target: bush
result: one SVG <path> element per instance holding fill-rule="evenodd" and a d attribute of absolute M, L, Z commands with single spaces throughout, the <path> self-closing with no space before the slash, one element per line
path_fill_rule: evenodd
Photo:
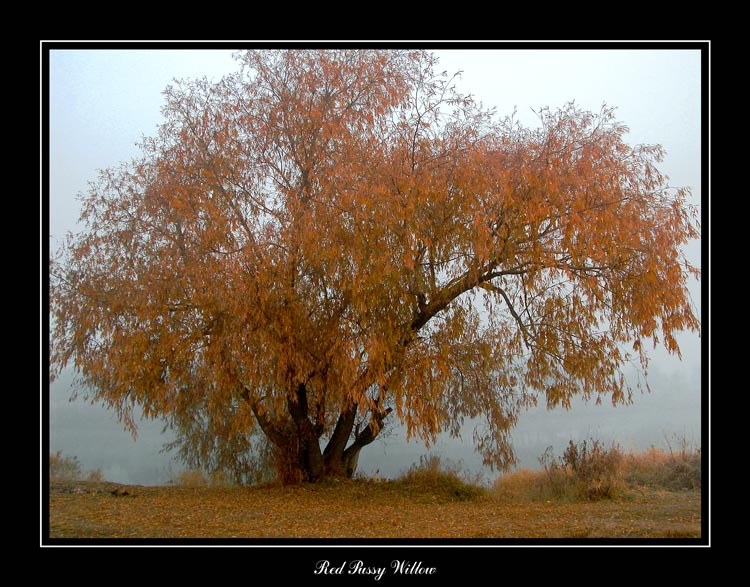
<path fill-rule="evenodd" d="M 63 456 L 61 451 L 58 450 L 56 453 L 49 455 L 49 476 L 51 481 L 69 481 L 80 480 L 82 475 L 81 466 L 76 456 L 71 457 Z"/>
<path fill-rule="evenodd" d="M 466 474 L 461 472 L 459 463 L 443 462 L 438 455 L 427 455 L 421 457 L 418 465 L 414 464 L 400 476 L 395 483 L 409 489 L 436 494 L 455 500 L 462 501 L 473 500 L 486 494 L 485 489 L 477 484 L 477 478 L 470 479 Z"/>
<path fill-rule="evenodd" d="M 653 447 L 644 453 L 625 455 L 617 444 L 606 447 L 604 443 L 594 438 L 576 444 L 571 440 L 562 456 L 556 457 L 550 445 L 540 458 L 541 470 L 522 470 L 505 474 L 495 480 L 493 487 L 497 495 L 511 499 L 545 500 L 560 499 L 571 501 L 608 499 L 623 494 L 625 490 L 646 487 L 671 491 L 682 490 L 699 490 L 701 486 L 701 448 L 694 448 L 683 439 L 679 441 L 679 450 L 674 450 L 668 441 L 668 451 Z"/>
<path fill-rule="evenodd" d="M 209 480 L 203 472 L 199 470 L 182 470 L 174 480 L 174 484 L 183 487 L 207 487 L 209 484 Z"/>
<path fill-rule="evenodd" d="M 84 480 L 94 482 L 101 482 L 105 480 L 103 473 L 100 468 L 89 471 L 84 475 L 81 465 L 76 456 L 69 457 L 64 455 L 59 450 L 55 453 L 49 455 L 49 475 L 50 481 L 79 481 Z"/>
<path fill-rule="evenodd" d="M 230 473 L 225 471 L 213 471 L 209 476 L 208 481 L 211 487 L 231 487 L 236 486 L 236 484 Z"/>
<path fill-rule="evenodd" d="M 506 473 L 497 478 L 492 485 L 495 492 L 503 497 L 513 500 L 537 500 L 546 498 L 547 474 L 544 470 L 521 469 L 516 471 Z M 549 497 L 554 497 L 550 492 Z"/>
<path fill-rule="evenodd" d="M 533 471 L 523 470 L 503 475 L 494 482 L 494 490 L 505 497 L 538 500 L 546 500 L 593 501 L 618 496 L 624 487 L 620 467 L 623 455 L 618 445 L 613 443 L 608 449 L 600 440 L 590 439 L 576 444 L 571 440 L 562 456 L 556 458 L 552 446 L 548 447 L 539 460 L 543 470 Z"/>
<path fill-rule="evenodd" d="M 101 482 L 105 481 L 104 475 L 101 469 L 97 468 L 89 471 L 86 475 L 86 481 L 95 482 Z"/>
<path fill-rule="evenodd" d="M 233 487 L 237 485 L 231 474 L 225 471 L 214 471 L 208 474 L 199 469 L 190 469 L 180 471 L 176 476 L 172 475 L 169 483 L 181 487 Z"/>
<path fill-rule="evenodd" d="M 679 441 L 679 449 L 675 451 L 667 440 L 668 451 L 653 447 L 644 453 L 630 455 L 625 459 L 624 468 L 624 475 L 628 485 L 663 489 L 672 491 L 683 490 L 700 490 L 702 485 L 701 474 L 701 449 L 690 445 L 684 438 Z"/>

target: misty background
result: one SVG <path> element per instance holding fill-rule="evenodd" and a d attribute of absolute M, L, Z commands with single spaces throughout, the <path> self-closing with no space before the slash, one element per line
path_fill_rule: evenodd
<path fill-rule="evenodd" d="M 603 103 L 617 107 L 617 118 L 629 126 L 628 143 L 659 143 L 668 151 L 661 168 L 670 178 L 670 185 L 692 187 L 692 204 L 701 206 L 700 111 L 700 52 L 696 50 L 435 50 L 440 59 L 437 71 L 464 72 L 456 85 L 505 117 L 516 110 L 518 119 L 526 126 L 536 126 L 535 110 L 545 106 L 555 109 L 574 99 L 579 106 L 598 112 Z M 139 155 L 138 140 L 155 133 L 161 119 L 162 91 L 175 78 L 207 77 L 214 80 L 238 69 L 230 50 L 75 50 L 63 49 L 50 51 L 49 103 L 49 240 L 51 252 L 61 245 L 66 231 L 76 231 L 81 204 L 76 198 L 96 176 L 97 170 L 115 166 Z M 682 361 L 659 348 L 652 351 L 648 375 L 651 394 L 634 393 L 632 405 L 613 407 L 607 397 L 599 405 L 576 398 L 571 410 L 547 410 L 544 402 L 522 415 L 512 435 L 519 467 L 538 467 L 538 458 L 550 444 L 559 455 L 569 440 L 582 440 L 591 437 L 617 442 L 626 450 L 642 450 L 654 445 L 664 448 L 678 436 L 701 445 L 701 338 L 695 333 L 684 333 L 678 337 L 682 352 Z M 49 394 L 50 451 L 77 456 L 84 470 L 100 468 L 109 481 L 137 484 L 164 484 L 185 467 L 160 450 L 171 437 L 159 421 L 140 421 L 136 440 L 118 421 L 114 412 L 79 399 L 70 402 L 75 377 L 70 369 L 49 386 L 43 382 L 40 394 Z M 361 451 L 358 472 L 393 477 L 429 452 L 459 462 L 472 473 L 482 471 L 481 458 L 473 451 L 473 424 L 465 425 L 461 440 L 444 435 L 429 449 L 417 440 L 406 441 L 405 431 L 391 418 L 389 432 Z M 689 243 L 685 252 L 692 264 L 701 267 L 700 242 Z M 689 283 L 693 302 L 700 318 L 701 294 L 699 282 Z M 635 371 L 625 373 L 634 381 Z"/>

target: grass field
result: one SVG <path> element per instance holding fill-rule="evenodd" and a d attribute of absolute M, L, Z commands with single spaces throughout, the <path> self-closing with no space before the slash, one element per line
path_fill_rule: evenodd
<path fill-rule="evenodd" d="M 241 488 L 163 486 L 159 487 L 123 486 L 107 482 L 68 481 L 50 483 L 49 508 L 50 538 L 446 538 L 701 538 L 701 491 L 669 491 L 646 489 L 630 492 L 617 499 L 575 503 L 510 499 L 496 491 L 488 490 L 479 495 L 466 496 L 393 482 L 339 481 L 318 485 L 280 486 Z M 128 495 L 116 496 L 111 492 L 118 490 Z"/>

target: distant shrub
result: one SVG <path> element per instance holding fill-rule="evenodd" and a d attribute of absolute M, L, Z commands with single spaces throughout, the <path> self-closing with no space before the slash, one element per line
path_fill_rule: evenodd
<path fill-rule="evenodd" d="M 230 472 L 224 471 L 215 471 L 208 474 L 200 469 L 190 469 L 181 471 L 176 475 L 171 476 L 169 483 L 181 487 L 233 487 L 237 485 Z"/>
<path fill-rule="evenodd" d="M 101 482 L 105 481 L 104 475 L 101 469 L 97 468 L 89 471 L 86 474 L 86 480 L 92 482 Z"/>
<path fill-rule="evenodd" d="M 174 480 L 175 485 L 183 487 L 206 487 L 209 485 L 209 481 L 204 472 L 197 470 L 182 470 Z"/>
<path fill-rule="evenodd" d="M 421 457 L 418 465 L 414 464 L 397 479 L 395 483 L 404 487 L 422 492 L 429 492 L 460 501 L 473 500 L 486 494 L 486 489 L 476 484 L 477 478 L 472 479 L 460 471 L 460 465 L 443 460 L 437 455 L 427 455 Z"/>
<path fill-rule="evenodd" d="M 613 443 L 609 448 L 599 440 L 593 438 L 576 443 L 571 440 L 561 456 L 556 457 L 550 445 L 539 459 L 545 474 L 543 483 L 539 488 L 539 496 L 546 498 L 595 501 L 614 497 L 621 493 L 625 486 L 622 477 L 620 466 L 623 456 L 619 446 Z"/>
<path fill-rule="evenodd" d="M 213 471 L 209 476 L 208 480 L 211 487 L 231 487 L 236 486 L 236 484 L 230 473 L 226 471 Z"/>
<path fill-rule="evenodd" d="M 536 500 L 544 497 L 547 474 L 544 470 L 521 469 L 516 471 L 507 472 L 497 478 L 493 484 L 493 490 L 503 497 L 513 500 Z"/>
<path fill-rule="evenodd" d="M 629 485 L 664 489 L 672 491 L 683 490 L 697 490 L 702 488 L 701 469 L 701 449 L 690 444 L 685 438 L 680 438 L 676 450 L 668 440 L 668 450 L 652 447 L 647 451 L 643 453 L 628 455 L 624 462 L 624 476 Z"/>
<path fill-rule="evenodd" d="M 493 486 L 496 493 L 512 499 L 586 501 L 594 501 L 617 496 L 624 487 L 620 467 L 623 455 L 618 445 L 613 444 L 609 447 L 597 439 L 590 439 L 575 443 L 571 440 L 561 456 L 555 456 L 552 446 L 548 447 L 539 459 L 542 469 L 537 471 L 523 470 L 505 474 L 497 479 Z"/>
<path fill-rule="evenodd" d="M 79 481 L 83 480 L 95 482 L 100 482 L 104 481 L 104 475 L 100 468 L 89 471 L 84 474 L 81 465 L 76 456 L 64 456 L 60 450 L 55 453 L 49 455 L 49 475 L 50 481 Z"/>
<path fill-rule="evenodd" d="M 49 455 L 49 476 L 51 481 L 67 481 L 80 480 L 82 475 L 80 463 L 76 457 L 63 456 L 61 451 L 58 450 L 56 453 Z"/>
<path fill-rule="evenodd" d="M 227 413 L 225 418 L 206 418 L 196 415 L 188 415 L 170 424 L 177 433 L 172 441 L 165 443 L 162 452 L 170 452 L 186 469 L 221 473 L 209 473 L 209 476 L 221 475 L 218 484 L 237 486 L 272 484 L 287 475 L 290 467 L 284 461 L 282 452 L 263 434 L 257 431 L 245 434 L 235 434 L 221 427 L 222 423 L 230 422 L 233 417 L 231 413 Z M 227 442 L 215 443 L 217 437 L 228 438 Z M 177 483 L 178 479 L 172 475 L 171 483 Z M 289 450 L 295 451 L 296 447 L 289 446 Z"/>
<path fill-rule="evenodd" d="M 577 444 L 571 440 L 563 454 L 559 459 L 559 468 L 564 468 L 573 485 L 573 489 L 579 497 L 594 501 L 605 498 L 613 498 L 624 488 L 620 470 L 623 454 L 618 445 L 614 443 L 608 448 L 600 440 L 592 439 L 582 441 Z"/>
<path fill-rule="evenodd" d="M 614 443 L 608 447 L 601 440 L 589 439 L 578 443 L 570 441 L 562 456 L 556 457 L 550 445 L 540 458 L 541 470 L 522 470 L 505 474 L 494 480 L 493 489 L 497 495 L 508 499 L 590 501 L 613 498 L 623 494 L 626 490 L 644 487 L 671 491 L 682 490 L 699 490 L 701 486 L 701 450 L 693 447 L 683 439 L 678 441 L 679 448 L 675 450 L 668 441 L 668 451 L 653 447 L 642 453 L 625 455 L 618 445 Z"/>

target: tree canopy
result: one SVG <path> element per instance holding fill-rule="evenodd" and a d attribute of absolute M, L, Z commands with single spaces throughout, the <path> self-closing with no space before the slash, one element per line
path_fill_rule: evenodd
<path fill-rule="evenodd" d="M 140 159 L 102 172 L 82 198 L 84 231 L 69 238 L 50 264 L 51 366 L 54 375 L 71 363 L 86 383 L 131 426 L 134 406 L 183 430 L 202 430 L 208 441 L 190 445 L 205 458 L 231 459 L 249 448 L 248 441 L 262 432 L 287 460 L 291 478 L 315 480 L 327 474 L 352 474 L 360 449 L 373 441 L 389 416 L 405 424 L 408 435 L 430 442 L 443 430 L 458 435 L 466 419 L 483 418 L 473 437 L 486 462 L 504 468 L 514 461 L 508 435 L 521 410 L 543 397 L 549 406 L 568 405 L 575 394 L 625 400 L 631 390 L 621 367 L 635 358 L 645 370 L 647 341 L 679 354 L 676 332 L 700 328 L 687 293 L 687 278 L 700 272 L 683 258 L 682 245 L 700 235 L 696 214 L 687 204 L 687 188 L 671 188 L 657 166 L 663 155 L 661 147 L 627 144 L 625 127 L 606 106 L 594 114 L 569 103 L 559 110 L 541 110 L 537 127 L 525 128 L 512 117 L 500 118 L 456 90 L 451 77 L 436 72 L 436 57 L 422 51 L 368 50 L 271 50 L 242 53 L 238 72 L 213 83 L 205 79 L 179 82 L 165 90 L 164 122 L 156 136 L 144 139 Z"/>

